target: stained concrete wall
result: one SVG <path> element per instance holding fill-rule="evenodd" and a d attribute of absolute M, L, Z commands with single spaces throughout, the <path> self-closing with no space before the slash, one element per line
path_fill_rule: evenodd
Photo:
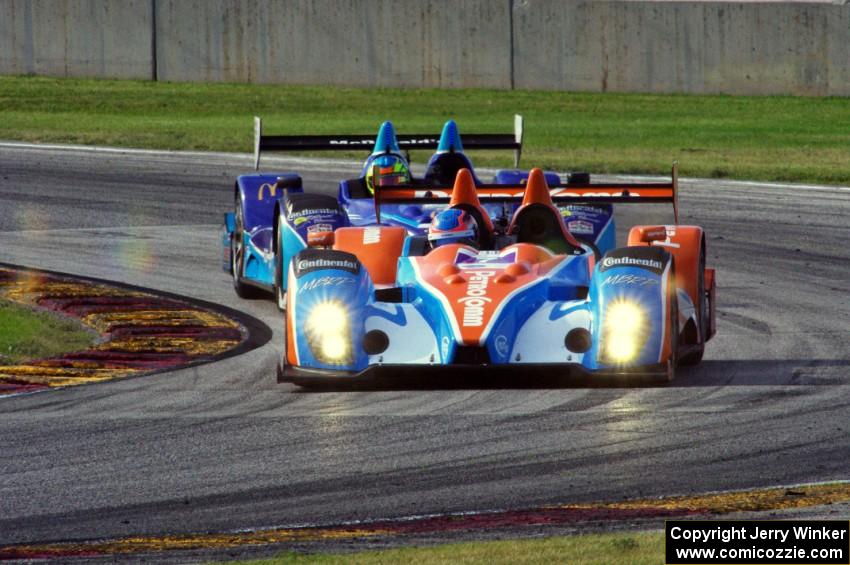
<path fill-rule="evenodd" d="M 670 2 L 595 0 L 0 0 L 0 74 L 33 74 L 156 79 L 174 81 L 217 81 L 368 86 L 520 88 L 593 91 L 769 94 L 850 95 L 850 5 L 780 2 Z"/>
<path fill-rule="evenodd" d="M 328 83 L 357 86 L 503 87 L 510 86 L 510 4 L 508 0 L 315 0 L 290 1 L 263 0 L 159 0 L 157 6 L 157 67 L 161 80 L 187 80 L 316 84 Z"/>
<path fill-rule="evenodd" d="M 593 91 L 761 94 L 850 95 L 850 5 L 799 3 L 639 2 L 599 1 L 517 0 L 514 11 L 514 48 L 515 87 Z"/>
<path fill-rule="evenodd" d="M 0 0 L 0 74 L 34 74 L 64 77 L 101 77 L 149 79 L 153 77 L 152 36 L 152 0 Z"/>

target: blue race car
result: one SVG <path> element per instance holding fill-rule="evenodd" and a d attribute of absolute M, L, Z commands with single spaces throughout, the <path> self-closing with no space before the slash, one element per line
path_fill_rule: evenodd
<path fill-rule="evenodd" d="M 422 235 L 435 214 L 447 206 L 428 202 L 388 203 L 382 207 L 379 222 L 374 201 L 375 183 L 406 184 L 416 188 L 418 194 L 426 194 L 433 189 L 450 186 L 459 170 L 468 169 L 476 186 L 520 185 L 526 181 L 529 172 L 517 169 L 497 171 L 491 185 L 481 183 L 464 149 L 513 150 L 518 167 L 522 147 L 523 121 L 516 115 L 513 134 L 466 134 L 462 141 L 455 121 L 446 122 L 439 137 L 428 134 L 397 135 L 391 122 L 382 123 L 377 135 L 297 136 L 263 136 L 261 119 L 255 117 L 255 167 L 259 167 L 262 151 L 298 151 L 371 149 L 359 176 L 340 183 L 337 197 L 305 191 L 301 177 L 292 172 L 258 173 L 239 176 L 234 187 L 234 211 L 226 214 L 222 238 L 223 268 L 232 274 L 234 289 L 240 297 L 250 298 L 265 292 L 274 293 L 279 308 L 284 309 L 287 282 L 285 274 L 294 255 L 312 244 L 319 244 L 341 227 L 376 225 L 400 226 L 412 235 Z M 607 203 L 571 203 L 558 206 L 569 230 L 577 239 L 603 252 L 613 247 L 615 230 L 612 206 Z M 412 149 L 435 149 L 422 178 L 414 178 L 410 171 L 407 152 Z M 570 186 L 588 182 L 589 176 L 581 173 L 570 175 L 565 185 L 556 173 L 548 172 L 544 175 L 551 186 Z M 504 216 L 503 204 L 485 203 L 484 210 L 494 219 Z"/>

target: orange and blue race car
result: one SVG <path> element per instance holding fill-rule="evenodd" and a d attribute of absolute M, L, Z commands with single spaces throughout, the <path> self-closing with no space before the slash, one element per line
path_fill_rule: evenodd
<path fill-rule="evenodd" d="M 543 171 L 533 168 L 523 184 L 481 184 L 469 169 L 461 168 L 450 186 L 423 188 L 412 182 L 400 182 L 394 171 L 374 172 L 372 191 L 375 220 L 372 226 L 345 225 L 325 232 L 291 257 L 286 272 L 288 292 L 285 297 L 286 350 L 278 370 L 279 380 L 304 386 L 354 382 L 408 373 L 507 369 L 521 375 L 529 370 L 663 381 L 672 379 L 677 365 L 698 363 L 715 329 L 715 270 L 706 268 L 706 239 L 701 227 L 678 225 L 676 166 L 670 183 L 562 183 L 550 187 Z M 673 225 L 637 225 L 630 230 L 627 245 L 603 251 L 571 234 L 560 206 L 672 202 L 676 219 Z M 382 221 L 386 206 L 442 206 L 422 234 Z"/>

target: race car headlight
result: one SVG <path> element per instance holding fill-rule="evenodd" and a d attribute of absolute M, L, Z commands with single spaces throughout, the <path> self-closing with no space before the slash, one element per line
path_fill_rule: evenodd
<path fill-rule="evenodd" d="M 332 301 L 320 302 L 310 310 L 305 326 L 305 332 L 309 346 L 317 360 L 325 364 L 344 365 L 351 363 L 350 329 L 347 312 L 340 303 Z"/>
<path fill-rule="evenodd" d="M 603 326 L 603 334 L 601 360 L 606 364 L 624 365 L 633 361 L 639 354 L 647 336 L 647 317 L 643 308 L 635 302 L 623 299 L 619 299 L 612 302 L 606 309 Z"/>

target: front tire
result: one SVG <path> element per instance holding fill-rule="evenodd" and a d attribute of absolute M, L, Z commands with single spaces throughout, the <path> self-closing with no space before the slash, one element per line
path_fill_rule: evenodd
<path fill-rule="evenodd" d="M 278 308 L 281 312 L 286 310 L 286 292 L 283 287 L 284 283 L 284 277 L 283 266 L 284 256 L 281 225 L 282 218 L 278 217 L 277 228 L 275 236 L 275 264 L 274 287 L 275 300 Z"/>

